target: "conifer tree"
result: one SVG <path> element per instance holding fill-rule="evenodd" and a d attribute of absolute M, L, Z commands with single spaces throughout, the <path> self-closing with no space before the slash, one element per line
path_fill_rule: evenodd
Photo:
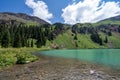
<path fill-rule="evenodd" d="M 31 47 L 30 42 L 30 40 L 27 40 L 27 47 Z"/>
<path fill-rule="evenodd" d="M 39 48 L 42 46 L 41 41 L 39 38 L 36 43 L 38 49 Z"/>
<path fill-rule="evenodd" d="M 3 33 L 1 41 L 1 46 L 7 48 L 10 46 L 10 35 L 9 30 L 7 30 Z"/>
<path fill-rule="evenodd" d="M 31 43 L 31 47 L 34 47 L 34 42 L 32 38 Z"/>
<path fill-rule="evenodd" d="M 14 42 L 13 47 L 18 48 L 22 46 L 21 37 L 19 33 L 16 33 L 15 37 L 14 35 Z"/>
<path fill-rule="evenodd" d="M 106 35 L 105 40 L 105 41 L 103 42 L 108 43 L 108 39 Z"/>

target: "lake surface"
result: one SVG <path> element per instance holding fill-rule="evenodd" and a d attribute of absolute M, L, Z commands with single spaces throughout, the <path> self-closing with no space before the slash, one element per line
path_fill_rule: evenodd
<path fill-rule="evenodd" d="M 83 49 L 79 50 L 52 50 L 39 52 L 38 54 L 46 56 L 58 57 L 65 58 L 71 58 L 77 60 L 87 61 L 96 63 L 106 65 L 113 67 L 117 67 L 120 68 L 120 49 Z"/>

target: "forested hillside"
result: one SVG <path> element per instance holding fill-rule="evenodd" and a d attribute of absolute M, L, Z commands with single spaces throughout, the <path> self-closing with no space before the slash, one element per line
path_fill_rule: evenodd
<path fill-rule="evenodd" d="M 50 24 L 46 22 L 46 23 L 42 20 L 44 22 L 37 24 L 29 24 L 29 26 L 27 22 L 23 22 L 11 19 L 7 20 L 3 19 L 3 16 L 2 19 L 0 19 L 0 46 L 4 48 L 12 47 L 16 48 L 23 47 L 37 47 L 39 48 L 44 46 L 45 47 L 54 48 L 56 49 L 61 48 L 59 49 L 68 48 L 70 49 L 75 48 L 120 48 L 120 25 L 116 23 L 117 24 L 102 24 L 102 22 L 104 21 L 93 24 L 89 23 L 80 24 L 80 23 L 72 25 L 64 24 L 60 23 Z M 16 16 L 19 20 L 20 17 L 20 14 L 18 14 L 19 16 Z M 24 17 L 24 20 L 27 20 L 28 18 L 28 17 Z M 30 19 L 31 22 L 34 19 L 29 18 Z M 15 15 L 9 14 L 9 16 L 10 18 L 10 15 L 15 16 Z M 108 19 L 106 20 L 112 20 L 112 18 Z M 115 22 L 115 20 L 117 18 L 113 18 Z M 5 13 L 4 15 L 7 14 L 8 16 L 8 13 Z M 118 17 L 117 20 L 118 21 L 119 21 Z M 22 16 L 21 19 L 23 16 L 21 13 Z M 104 22 L 106 21 L 105 19 Z"/>

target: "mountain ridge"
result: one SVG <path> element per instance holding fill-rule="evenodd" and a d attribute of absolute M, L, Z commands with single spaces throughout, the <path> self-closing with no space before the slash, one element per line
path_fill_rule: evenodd
<path fill-rule="evenodd" d="M 120 48 L 120 28 L 120 20 L 118 19 L 119 17 L 110 18 L 100 22 L 93 24 L 95 23 L 77 23 L 73 25 L 66 24 L 62 23 L 55 23 L 50 25 L 46 25 L 50 23 L 41 23 L 37 22 L 40 24 L 46 24 L 44 25 L 36 25 L 36 22 L 35 25 L 28 27 L 30 26 L 21 25 L 21 23 L 26 22 L 24 23 L 30 22 L 31 17 L 34 23 L 35 22 L 34 19 L 39 19 L 35 17 L 34 18 L 28 15 L 23 13 L 15 13 L 17 14 L 11 13 L 3 13 L 1 14 L 5 14 L 1 16 L 5 19 L 0 20 L 0 22 L 5 22 L 2 24 L 0 23 L 1 32 L 0 33 L 3 36 L 0 36 L 1 39 L 4 43 L 3 35 L 5 37 L 3 33 L 5 33 L 5 29 L 7 30 L 8 28 L 10 34 L 11 39 L 16 39 L 16 37 L 13 33 L 13 31 L 15 35 L 17 32 L 19 36 L 20 35 L 23 40 L 23 43 L 26 42 L 25 44 L 26 48 L 28 46 L 27 43 L 30 43 L 27 41 L 33 42 L 31 43 L 38 47 L 45 46 L 43 47 L 57 48 L 64 49 L 62 48 L 72 49 L 76 48 L 80 49 L 82 48 L 86 49 L 91 48 L 89 49 L 98 48 Z M 20 23 L 14 20 L 15 19 L 22 22 L 20 22 Z M 116 20 L 118 22 L 117 24 L 113 22 Z M 11 19 L 7 18 L 9 17 L 13 19 Z M 6 19 L 9 21 L 4 21 Z M 22 31 L 22 34 L 20 33 L 18 33 Z M 12 41 L 16 42 L 17 41 L 11 40 Z M 111 20 L 111 22 L 107 21 L 110 20 Z M 9 44 L 13 45 L 12 43 Z M 22 35 L 23 33 L 25 35 Z M 112 25 L 111 23 L 112 21 Z M 25 38 L 25 42 L 24 40 Z M 19 27 L 16 27 L 17 26 Z"/>
<path fill-rule="evenodd" d="M 112 17 L 111 17 L 100 21 L 94 24 L 100 25 L 103 24 L 113 24 L 120 25 L 120 15 Z"/>
<path fill-rule="evenodd" d="M 37 25 L 42 24 L 51 24 L 35 16 L 31 16 L 25 13 L 20 13 L 6 12 L 0 12 L 0 20 L 5 20 L 6 21 L 11 20 L 15 20 L 19 22 L 28 23 L 28 24 L 30 23 L 39 24 Z M 96 23 L 99 24 L 101 23 L 102 24 L 120 24 L 119 22 L 120 20 L 120 15 L 112 17 L 111 17 L 100 21 Z M 55 24 L 55 23 L 54 22 L 54 24 Z M 62 22 L 62 24 L 63 24 L 63 23 Z"/>
<path fill-rule="evenodd" d="M 29 24 L 30 23 L 41 25 L 42 24 L 49 24 L 49 23 L 35 16 L 31 16 L 27 14 L 23 13 L 19 13 L 5 12 L 0 12 L 0 20 L 8 21 L 11 20 L 15 20 L 15 21 Z"/>
<path fill-rule="evenodd" d="M 105 20 L 120 20 L 120 15 L 112 17 L 102 20 L 104 21 Z"/>

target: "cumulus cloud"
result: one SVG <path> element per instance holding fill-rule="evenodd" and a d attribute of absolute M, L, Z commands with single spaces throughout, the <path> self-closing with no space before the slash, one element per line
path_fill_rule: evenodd
<path fill-rule="evenodd" d="M 50 23 L 51 23 L 50 20 L 53 16 L 52 13 L 49 12 L 48 7 L 45 2 L 41 1 L 42 0 L 38 1 L 30 0 L 26 0 L 25 4 L 29 7 L 33 9 L 33 14 L 32 15 L 36 16 Z"/>
<path fill-rule="evenodd" d="M 61 10 L 63 11 L 62 16 L 65 22 L 66 23 L 70 24 L 81 23 L 92 23 L 97 22 L 104 19 L 115 16 L 120 15 L 120 5 L 119 7 L 120 3 L 118 2 L 116 2 L 112 1 L 114 2 L 109 1 L 107 2 L 100 0 L 85 0 L 81 1 L 77 2 L 79 3 L 75 2 L 73 3 L 68 5 L 68 6 Z"/>

